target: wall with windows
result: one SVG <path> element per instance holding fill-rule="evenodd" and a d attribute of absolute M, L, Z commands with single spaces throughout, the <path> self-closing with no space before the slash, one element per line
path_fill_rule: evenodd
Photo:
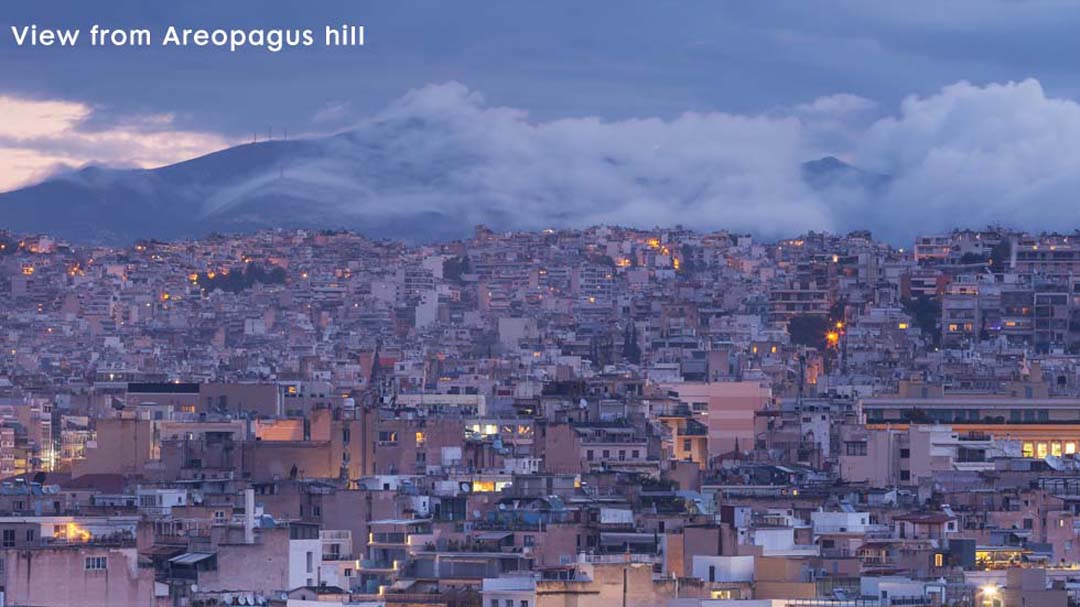
<path fill-rule="evenodd" d="M 54 607 L 77 605 L 84 607 L 113 607 L 119 605 L 152 605 L 154 588 L 153 569 L 137 567 L 137 553 L 135 548 L 114 548 L 94 546 L 70 546 L 19 550 L 8 549 L 0 551 L 0 577 L 4 582 L 6 604 Z"/>

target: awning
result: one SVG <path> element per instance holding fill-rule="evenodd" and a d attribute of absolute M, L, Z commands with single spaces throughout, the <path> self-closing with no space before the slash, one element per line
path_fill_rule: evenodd
<path fill-rule="evenodd" d="M 215 553 L 195 552 L 188 552 L 169 559 L 170 563 L 178 565 L 193 565 L 215 556 Z"/>
<path fill-rule="evenodd" d="M 481 541 L 499 541 L 504 539 L 513 535 L 513 532 L 487 532 L 478 535 L 477 539 Z"/>
<path fill-rule="evenodd" d="M 651 544 L 655 542 L 657 538 L 653 534 L 630 533 L 616 533 L 618 532 L 606 533 L 602 532 L 600 535 L 600 544 L 605 545 L 638 544 Z"/>

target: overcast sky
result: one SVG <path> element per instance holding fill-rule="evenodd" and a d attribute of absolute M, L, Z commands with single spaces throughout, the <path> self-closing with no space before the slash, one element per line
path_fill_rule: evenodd
<path fill-rule="evenodd" d="M 927 196 L 942 185 L 936 179 L 950 172 L 987 170 L 986 156 L 1022 140 L 1028 143 L 1009 152 L 1006 170 L 1021 164 L 1017 182 L 997 184 L 1011 193 L 997 201 L 997 213 L 1011 216 L 1012 205 L 1060 194 L 1078 167 L 1056 161 L 1056 155 L 1080 126 L 1080 38 L 1080 3 L 973 0 L 881 2 L 866 1 L 578 0 L 187 1 L 176 2 L 4 0 L 0 14 L 0 190 L 31 181 L 57 168 L 95 162 L 112 165 L 156 166 L 266 134 L 267 128 L 312 134 L 338 131 L 395 106 L 409 91 L 454 82 L 481 96 L 485 107 L 510 107 L 532 124 L 596 117 L 616 130 L 638 119 L 678 120 L 687 112 L 782 121 L 769 127 L 762 154 L 781 144 L 784 155 L 801 160 L 828 152 L 902 180 L 895 190 L 909 196 Z M 367 45 L 362 49 L 243 50 L 232 54 L 219 49 L 17 49 L 9 27 L 31 23 L 44 27 L 150 27 L 159 35 L 166 26 L 225 28 L 276 27 L 320 28 L 327 24 L 354 23 L 366 26 Z M 973 173 L 973 184 L 950 195 L 983 196 L 990 194 Z M 800 122 L 790 133 L 783 120 Z"/>
<path fill-rule="evenodd" d="M 837 93 L 853 93 L 893 107 L 907 94 L 928 94 L 961 79 L 981 83 L 1038 78 L 1050 95 L 1076 97 L 1080 92 L 1080 35 L 1080 3 L 973 0 L 882 2 L 852 1 L 779 1 L 550 0 L 254 1 L 250 0 L 162 2 L 59 0 L 5 0 L 0 11 L 0 91 L 8 95 L 80 101 L 101 108 L 98 118 L 135 113 L 175 113 L 180 127 L 240 135 L 275 124 L 313 130 L 319 110 L 346 105 L 357 116 L 379 109 L 411 88 L 454 80 L 483 92 L 490 103 L 528 109 L 538 117 L 597 115 L 609 118 L 671 116 L 686 111 L 757 112 Z M 366 24 L 368 45 L 361 50 L 321 49 L 271 54 L 256 49 L 232 54 L 213 49 L 15 49 L 9 29 L 12 24 L 86 28 L 95 23 L 107 26 L 312 27 L 342 22 Z"/>

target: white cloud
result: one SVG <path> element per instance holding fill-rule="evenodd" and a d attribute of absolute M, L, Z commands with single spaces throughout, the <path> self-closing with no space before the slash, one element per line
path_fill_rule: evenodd
<path fill-rule="evenodd" d="M 1048 97 L 1036 80 L 980 86 L 961 81 L 929 96 L 905 98 L 897 114 L 881 116 L 876 102 L 843 93 L 767 114 L 688 113 L 671 120 L 649 119 L 606 121 L 592 117 L 533 122 L 523 110 L 488 106 L 481 95 L 455 83 L 413 90 L 379 116 L 358 125 L 357 138 L 377 142 L 402 164 L 438 171 L 438 178 L 404 188 L 396 183 L 369 192 L 389 214 L 429 211 L 464 217 L 500 216 L 514 227 L 608 223 L 644 225 L 681 223 L 701 228 L 728 228 L 766 235 L 791 234 L 810 229 L 871 229 L 879 235 L 902 243 L 923 232 L 1000 222 L 1030 229 L 1071 229 L 1080 223 L 1080 211 L 1072 198 L 1080 185 L 1080 103 Z M 850 180 L 826 192 L 811 191 L 801 179 L 800 163 L 829 153 L 841 156 L 864 170 L 890 176 L 889 185 L 866 192 Z M 352 207 L 368 214 L 368 204 Z"/>
<path fill-rule="evenodd" d="M 0 191 L 6 191 L 38 180 L 60 169 L 75 168 L 91 163 L 113 166 L 149 168 L 170 164 L 226 147 L 231 142 L 218 134 L 189 131 L 176 128 L 172 114 L 132 115 L 122 122 L 105 127 L 90 126 L 95 110 L 85 103 L 60 100 L 36 100 L 0 95 L 0 114 L 5 117 L 0 123 Z"/>
<path fill-rule="evenodd" d="M 813 117 L 819 117 L 838 118 L 870 111 L 875 109 L 878 105 L 873 101 L 860 96 L 846 93 L 841 93 L 817 98 L 809 103 L 796 105 L 795 109 L 798 114 Z"/>
<path fill-rule="evenodd" d="M 592 117 L 533 122 L 524 110 L 486 105 L 481 95 L 455 82 L 411 91 L 379 115 L 357 126 L 354 139 L 361 148 L 377 141 L 381 160 L 394 166 L 379 166 L 380 184 L 356 183 L 358 193 L 370 187 L 367 197 L 352 197 L 344 212 L 400 214 L 432 212 L 484 222 L 495 216 L 510 227 L 612 223 L 645 225 L 681 223 L 697 227 L 714 226 L 772 234 L 831 227 L 826 206 L 800 181 L 800 163 L 812 156 L 801 121 L 791 116 L 752 116 L 718 113 L 688 113 L 671 120 L 649 119 L 606 121 Z M 334 171 L 323 162 L 289 170 L 293 179 L 312 174 L 313 182 Z"/>
<path fill-rule="evenodd" d="M 312 203 L 302 210 L 347 225 L 377 225 L 381 219 L 405 223 L 424 216 L 458 227 L 484 222 L 506 229 L 610 223 L 651 226 L 681 224 L 700 229 L 725 228 L 772 236 L 797 234 L 806 230 L 867 228 L 901 245 L 920 233 L 999 222 L 1030 229 L 1071 229 L 1080 226 L 1080 213 L 1072 198 L 1080 186 L 1080 103 L 1049 97 L 1035 79 L 1021 82 L 980 86 L 961 81 L 929 96 L 905 98 L 896 114 L 883 116 L 875 102 L 852 95 L 835 95 L 764 114 L 689 113 L 670 119 L 647 118 L 611 121 L 590 117 L 537 121 L 523 110 L 488 105 L 480 94 L 456 83 L 429 86 L 409 92 L 382 112 L 359 123 L 349 134 L 321 140 L 322 149 L 260 174 L 249 174 L 197 197 L 205 217 L 234 210 L 268 192 Z M 227 145 L 221 136 L 177 130 L 170 115 L 141 116 L 103 130 L 86 127 L 93 110 L 81 104 L 0 100 L 0 108 L 13 107 L 21 120 L 0 125 L 0 183 L 31 179 L 60 165 L 79 165 L 90 161 L 155 167 Z M 887 184 L 864 190 L 860 179 L 845 178 L 824 192 L 813 190 L 802 180 L 801 163 L 827 154 L 839 155 L 865 170 L 890 176 Z"/>
<path fill-rule="evenodd" d="M 348 101 L 340 100 L 336 100 L 327 103 L 320 108 L 312 117 L 312 122 L 317 125 L 338 125 L 344 121 L 350 119 L 353 115 L 353 111 L 351 105 Z"/>
<path fill-rule="evenodd" d="M 860 218 L 866 223 L 890 225 L 896 232 L 907 235 L 959 225 L 979 226 L 998 222 L 1025 228 L 1070 230 L 1080 226 L 1080 215 L 1074 198 L 1080 184 L 1080 105 L 1072 100 L 1049 98 L 1037 80 L 977 86 L 964 81 L 944 88 L 939 93 L 926 97 L 913 96 L 904 100 L 898 116 L 880 119 L 862 134 L 855 155 L 858 164 L 895 177 L 875 213 Z"/>

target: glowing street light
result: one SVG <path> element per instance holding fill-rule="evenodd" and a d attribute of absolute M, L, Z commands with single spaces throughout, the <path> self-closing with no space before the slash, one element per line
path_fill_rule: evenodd
<path fill-rule="evenodd" d="M 980 603 L 982 607 L 1001 607 L 1002 603 L 1000 596 L 1000 590 L 995 584 L 988 584 L 980 587 L 981 599 Z"/>

